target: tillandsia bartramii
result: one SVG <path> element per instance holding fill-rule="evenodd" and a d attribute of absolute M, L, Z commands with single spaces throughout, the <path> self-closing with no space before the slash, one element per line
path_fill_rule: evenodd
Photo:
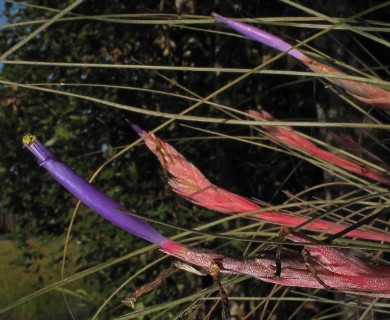
<path fill-rule="evenodd" d="M 292 243 L 299 243 L 303 248 L 301 253 L 294 253 L 286 256 L 279 252 L 274 259 L 259 257 L 232 257 L 218 251 L 185 245 L 170 239 L 162 234 L 146 222 L 130 213 L 120 204 L 86 181 L 65 164 L 57 159 L 34 135 L 28 134 L 23 138 L 23 144 L 38 160 L 40 165 L 45 169 L 65 188 L 83 203 L 112 223 L 134 235 L 158 246 L 161 252 L 181 260 L 173 266 L 198 274 L 211 274 L 223 303 L 223 315 L 226 319 L 230 317 L 228 297 L 219 278 L 221 274 L 247 275 L 266 282 L 287 286 L 320 289 L 364 296 L 390 298 L 390 266 L 365 263 L 354 257 L 300 232 L 295 232 L 294 228 L 332 235 L 343 234 L 348 237 L 380 241 L 389 241 L 390 237 L 388 233 L 373 229 L 349 230 L 348 225 L 336 224 L 323 219 L 311 219 L 283 211 L 268 210 L 252 201 L 213 184 L 191 163 L 173 147 L 155 135 L 147 132 L 136 125 L 131 126 L 141 136 L 149 149 L 155 154 L 169 179 L 169 184 L 175 193 L 193 203 L 211 210 L 232 215 L 246 213 L 242 218 L 255 219 L 283 226 L 283 238 Z M 328 79 L 362 102 L 385 109 L 390 108 L 390 94 L 387 90 L 364 83 L 342 79 L 344 74 L 336 69 L 314 60 L 277 37 L 251 26 L 214 14 L 216 20 L 227 25 L 243 35 L 286 52 L 303 63 L 313 71 L 325 75 L 333 75 Z M 328 162 L 340 169 L 345 170 L 385 185 L 390 185 L 390 177 L 385 171 L 367 167 L 356 161 L 323 149 L 291 127 L 270 126 L 265 128 L 267 138 L 287 148 L 295 150 L 313 158 Z M 151 290 L 169 275 L 169 271 L 163 271 L 157 279 L 136 292 L 126 303 L 133 304 L 137 298 Z M 249 110 L 247 115 L 269 121 L 275 121 L 272 115 L 264 111 Z M 198 271 L 191 266 L 200 267 L 203 271 Z"/>

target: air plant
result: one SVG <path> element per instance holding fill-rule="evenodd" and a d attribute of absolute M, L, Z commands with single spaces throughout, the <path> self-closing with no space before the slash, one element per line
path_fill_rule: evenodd
<path fill-rule="evenodd" d="M 224 305 L 224 319 L 230 317 L 227 307 L 227 296 L 218 279 L 219 273 L 224 273 L 242 275 L 249 275 L 264 281 L 289 286 L 294 286 L 308 288 L 321 288 L 329 290 L 368 296 L 383 297 L 390 297 L 390 267 L 365 264 L 353 257 L 345 254 L 336 249 L 325 246 L 309 237 L 287 230 L 283 230 L 285 237 L 293 242 L 297 242 L 304 245 L 303 255 L 296 253 L 286 257 L 282 255 L 276 259 L 241 257 L 230 257 L 216 251 L 188 246 L 168 239 L 144 221 L 126 212 L 125 208 L 87 182 L 64 163 L 56 159 L 53 155 L 34 135 L 26 134 L 23 138 L 23 144 L 38 160 L 40 165 L 50 173 L 53 178 L 83 203 L 117 226 L 130 233 L 152 243 L 157 244 L 162 252 L 175 257 L 187 263 L 206 269 L 218 285 Z M 219 191 L 208 195 L 211 199 L 197 198 L 201 202 L 207 200 L 208 206 L 213 207 L 215 203 L 220 209 L 226 195 L 230 199 L 240 199 L 245 203 L 243 198 L 208 184 L 204 177 L 194 166 L 187 162 L 183 165 L 175 165 L 187 161 L 171 147 L 154 136 L 146 133 L 137 126 L 133 126 L 145 139 L 146 143 L 151 146 L 153 151 L 157 153 L 169 172 L 174 175 L 181 171 L 182 177 L 175 176 L 171 183 L 174 188 L 190 188 L 196 193 L 200 184 L 207 189 Z M 145 293 L 151 289 L 153 285 L 142 291 Z M 191 267 L 184 267 L 185 270 L 192 271 Z"/>
<path fill-rule="evenodd" d="M 320 219 L 309 222 L 309 218 L 295 216 L 284 212 L 268 211 L 251 201 L 243 197 L 221 188 L 213 184 L 191 163 L 173 147 L 153 134 L 147 132 L 135 125 L 132 125 L 133 129 L 143 138 L 146 145 L 158 158 L 162 166 L 171 176 L 169 180 L 169 184 L 174 192 L 195 204 L 215 211 L 229 214 L 244 213 L 249 213 L 246 217 L 265 221 L 279 225 L 291 227 L 297 227 L 301 225 L 307 230 L 332 234 L 338 233 L 344 230 L 347 226 L 339 225 L 335 225 L 330 222 Z M 280 129 L 277 127 L 269 127 L 273 130 L 279 130 L 284 134 L 274 135 L 283 142 L 296 147 L 302 150 L 316 150 L 316 156 L 318 147 L 308 140 L 288 129 Z M 347 233 L 346 236 L 358 238 L 385 241 L 390 241 L 390 236 L 374 231 L 354 230 Z M 329 154 L 330 160 L 338 159 L 336 155 Z M 342 160 L 350 166 L 355 165 L 346 160 Z"/>
<path fill-rule="evenodd" d="M 385 184 L 390 186 L 390 176 L 377 170 L 327 151 L 319 147 L 308 139 L 295 131 L 292 127 L 280 126 L 264 126 L 264 128 L 267 132 L 267 136 L 272 140 L 277 143 L 283 144 L 287 147 L 304 152 L 317 159 L 323 160 L 338 167 L 371 179 Z M 269 113 L 263 110 L 262 111 L 248 110 L 247 113 L 258 118 L 268 121 L 275 121 L 274 117 Z"/>
<path fill-rule="evenodd" d="M 325 77 L 329 75 L 333 76 L 326 79 L 332 83 L 346 90 L 346 91 L 357 99 L 368 104 L 385 109 L 390 109 L 390 91 L 384 89 L 370 84 L 351 80 L 343 79 L 346 75 L 346 74 L 334 68 L 309 57 L 280 38 L 265 31 L 252 26 L 214 13 L 213 15 L 216 21 L 224 24 L 246 37 L 271 47 L 282 52 L 285 52 L 305 64 L 308 68 L 314 72 L 323 74 Z"/>

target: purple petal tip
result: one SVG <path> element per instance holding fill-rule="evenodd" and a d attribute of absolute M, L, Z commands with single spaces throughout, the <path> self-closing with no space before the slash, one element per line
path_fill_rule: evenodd
<path fill-rule="evenodd" d="M 215 13 L 211 14 L 215 19 L 218 22 L 226 25 L 242 35 L 246 37 L 266 45 L 278 50 L 282 52 L 286 51 L 290 55 L 298 59 L 303 59 L 304 57 L 303 53 L 296 49 L 292 49 L 292 46 L 280 38 L 265 31 L 254 27 L 254 26 L 244 23 L 228 18 L 222 16 Z"/>
<path fill-rule="evenodd" d="M 127 119 L 126 120 L 131 127 L 138 135 L 142 137 L 143 136 L 148 133 L 137 125 L 132 123 Z"/>
<path fill-rule="evenodd" d="M 217 22 L 222 22 L 224 19 L 224 17 L 214 12 L 213 11 L 212 16 Z"/>

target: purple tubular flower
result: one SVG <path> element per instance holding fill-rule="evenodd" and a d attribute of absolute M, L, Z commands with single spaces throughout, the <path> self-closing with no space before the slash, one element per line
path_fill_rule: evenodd
<path fill-rule="evenodd" d="M 286 52 L 290 55 L 300 60 L 305 55 L 296 49 L 292 49 L 291 50 L 292 46 L 281 39 L 265 31 L 256 28 L 250 25 L 233 20 L 222 16 L 215 13 L 213 13 L 213 17 L 215 18 L 217 22 L 225 24 L 239 33 L 249 38 L 271 47 L 278 50 L 282 52 Z"/>
<path fill-rule="evenodd" d="M 86 181 L 65 164 L 55 159 L 52 153 L 32 134 L 26 134 L 22 140 L 25 147 L 39 160 L 39 164 L 43 167 L 65 188 L 83 203 L 106 219 L 128 232 L 145 240 L 160 246 L 165 242 L 169 240 L 144 221 L 131 215 L 126 213 L 126 209 L 121 205 L 97 189 L 92 185 Z"/>

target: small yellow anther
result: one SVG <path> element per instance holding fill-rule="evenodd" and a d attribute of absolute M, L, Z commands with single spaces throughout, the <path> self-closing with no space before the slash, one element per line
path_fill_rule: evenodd
<path fill-rule="evenodd" d="M 31 145 L 36 139 L 36 136 L 30 133 L 27 133 L 23 136 L 22 141 L 25 144 Z"/>

